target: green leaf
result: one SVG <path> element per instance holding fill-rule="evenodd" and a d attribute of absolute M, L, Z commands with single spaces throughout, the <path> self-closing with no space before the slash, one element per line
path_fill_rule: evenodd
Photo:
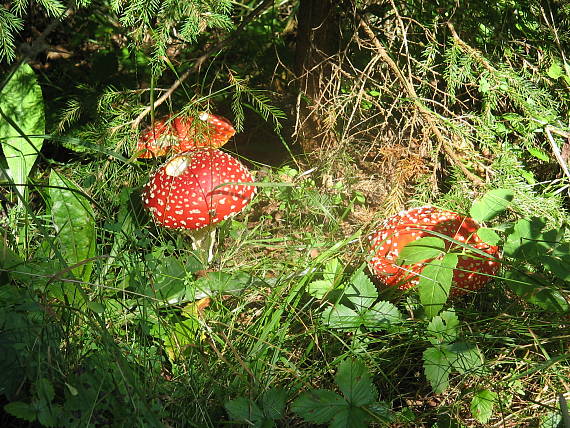
<path fill-rule="evenodd" d="M 364 326 L 370 330 L 379 329 L 399 324 L 402 320 L 402 315 L 396 306 L 389 302 L 385 301 L 381 301 L 376 303 L 373 307 L 360 313 L 360 317 Z"/>
<path fill-rule="evenodd" d="M 550 230 L 543 233 L 546 223 L 544 219 L 536 217 L 529 219 L 522 219 L 517 221 L 512 230 L 508 235 L 503 248 L 504 255 L 517 258 L 532 262 L 547 253 L 557 245 L 561 236 L 565 230 Z"/>
<path fill-rule="evenodd" d="M 441 238 L 435 237 L 423 237 L 406 245 L 401 251 L 397 260 L 397 263 L 401 265 L 409 265 L 435 258 L 445 252 L 445 243 Z"/>
<path fill-rule="evenodd" d="M 62 256 L 69 266 L 77 264 L 95 256 L 96 244 L 95 216 L 92 208 L 87 198 L 81 194 L 79 187 L 52 169 L 49 180 L 50 187 L 49 192 L 51 200 L 51 216 L 56 232 L 56 238 Z M 94 262 L 85 262 L 72 270 L 73 274 L 88 283 Z"/>
<path fill-rule="evenodd" d="M 530 273 L 526 275 L 515 270 L 506 271 L 505 278 L 508 282 L 509 288 L 513 290 L 518 296 L 530 303 L 538 306 L 548 311 L 557 312 L 565 312 L 569 310 L 569 306 L 564 296 L 557 290 L 543 284 L 534 278 L 534 275 Z"/>
<path fill-rule="evenodd" d="M 471 413 L 476 420 L 482 424 L 486 424 L 492 416 L 493 408 L 495 404 L 497 399 L 497 394 L 494 392 L 487 389 L 480 391 L 476 393 L 472 399 L 470 407 Z"/>
<path fill-rule="evenodd" d="M 440 347 L 430 347 L 423 352 L 424 370 L 425 375 L 435 393 L 442 393 L 448 388 L 449 384 L 448 378 L 452 368 L 451 363 L 444 349 Z"/>
<path fill-rule="evenodd" d="M 370 308 L 374 302 L 378 297 L 378 292 L 376 287 L 366 275 L 362 269 L 358 269 L 352 276 L 350 280 L 350 284 L 346 287 L 345 295 L 350 302 L 354 305 L 357 312 Z"/>
<path fill-rule="evenodd" d="M 461 374 L 468 373 L 479 373 L 483 365 L 483 357 L 476 345 L 464 342 L 456 342 L 446 346 L 445 349 L 448 360 L 450 361 L 453 368 Z"/>
<path fill-rule="evenodd" d="M 343 266 L 339 259 L 336 257 L 326 262 L 323 274 L 323 278 L 334 286 L 336 282 L 342 273 L 343 269 Z"/>
<path fill-rule="evenodd" d="M 43 144 L 44 138 L 37 136 L 45 134 L 45 122 L 42 92 L 32 68 L 24 62 L 15 72 L 0 93 L 0 109 L 20 130 L 24 135 L 20 134 L 4 117 L 0 116 L 0 141 L 10 172 L 11 177 L 15 184 L 24 184 Z M 27 193 L 24 187 L 18 187 L 19 191 L 23 196 Z"/>
<path fill-rule="evenodd" d="M 378 393 L 372 382 L 367 369 L 360 361 L 349 359 L 342 361 L 335 377 L 335 381 L 348 402 L 353 406 L 364 406 L 370 404 L 378 399 Z"/>
<path fill-rule="evenodd" d="M 339 395 L 329 390 L 319 389 L 315 389 L 306 392 L 300 395 L 291 405 L 292 410 L 308 422 L 320 424 L 324 424 L 332 420 L 339 412 L 348 408 L 348 403 Z"/>
<path fill-rule="evenodd" d="M 534 157 L 538 159 L 546 162 L 549 161 L 550 158 L 549 158 L 548 154 L 543 151 L 536 148 L 531 148 L 533 147 L 529 148 L 528 147 L 528 152 Z"/>
<path fill-rule="evenodd" d="M 32 422 L 36 420 L 36 412 L 32 405 L 20 401 L 17 401 L 6 404 L 3 409 L 9 414 L 25 421 Z"/>
<path fill-rule="evenodd" d="M 567 255 L 557 257 L 553 255 L 554 256 L 544 256 L 540 257 L 539 262 L 545 269 L 553 274 L 560 279 L 564 281 L 570 282 L 570 254 L 565 254 Z"/>
<path fill-rule="evenodd" d="M 39 378 L 35 383 L 36 391 L 39 397 L 47 402 L 51 402 L 54 400 L 55 396 L 54 388 L 49 380 L 45 378 Z"/>
<path fill-rule="evenodd" d="M 441 313 L 440 315 L 433 318 L 428 325 L 426 331 L 430 337 L 427 337 L 433 345 L 455 342 L 458 336 L 458 332 L 459 320 L 456 315 L 454 310 L 449 310 Z"/>
<path fill-rule="evenodd" d="M 484 242 L 490 245 L 496 246 L 500 243 L 501 239 L 499 235 L 493 230 L 488 228 L 482 227 L 480 227 L 477 231 L 476 233 L 479 238 Z"/>
<path fill-rule="evenodd" d="M 507 209 L 514 197 L 514 193 L 512 191 L 505 189 L 495 189 L 488 192 L 481 198 L 474 202 L 470 210 L 470 216 L 477 221 L 484 222 L 493 218 Z"/>
<path fill-rule="evenodd" d="M 267 418 L 272 419 L 280 419 L 283 415 L 287 399 L 287 393 L 285 390 L 277 388 L 271 388 L 263 394 L 261 402 L 261 406 L 264 414 Z"/>
<path fill-rule="evenodd" d="M 551 78 L 553 79 L 557 79 L 564 75 L 564 71 L 560 63 L 556 61 L 554 61 L 548 69 L 547 71 L 547 75 Z"/>
<path fill-rule="evenodd" d="M 457 254 L 450 253 L 445 255 L 442 259 L 433 261 L 426 265 L 421 274 L 418 286 L 420 299 L 425 311 L 427 317 L 431 318 L 437 315 L 447 300 L 452 282 L 453 278 L 453 271 L 457 265 L 458 259 Z"/>
<path fill-rule="evenodd" d="M 250 421 L 252 422 L 261 421 L 264 417 L 263 413 L 256 403 L 244 397 L 240 397 L 233 400 L 225 401 L 224 406 L 229 415 L 230 419 L 237 421 L 244 421 L 242 422 Z"/>
<path fill-rule="evenodd" d="M 318 299 L 321 299 L 333 289 L 333 283 L 327 280 L 315 280 L 308 284 L 307 289 L 308 294 Z"/>
<path fill-rule="evenodd" d="M 341 409 L 334 417 L 332 421 L 329 426 L 329 428 L 365 428 L 368 426 L 367 421 L 369 419 L 369 415 L 363 409 L 356 407 L 346 407 L 348 408 Z"/>
<path fill-rule="evenodd" d="M 338 329 L 356 329 L 362 326 L 363 320 L 359 313 L 341 304 L 337 304 L 324 310 L 321 316 L 323 323 L 331 328 Z"/>

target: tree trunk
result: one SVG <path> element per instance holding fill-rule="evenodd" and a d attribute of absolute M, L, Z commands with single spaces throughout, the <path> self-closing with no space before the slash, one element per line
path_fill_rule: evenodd
<path fill-rule="evenodd" d="M 298 21 L 295 61 L 295 67 L 301 99 L 298 114 L 297 132 L 300 144 L 305 153 L 312 153 L 324 146 L 324 142 L 328 136 L 329 131 L 319 114 L 319 105 L 326 95 L 326 83 L 330 80 L 332 68 L 328 59 L 337 52 L 338 48 L 339 33 L 336 26 L 336 10 L 332 0 L 300 0 L 297 17 Z"/>

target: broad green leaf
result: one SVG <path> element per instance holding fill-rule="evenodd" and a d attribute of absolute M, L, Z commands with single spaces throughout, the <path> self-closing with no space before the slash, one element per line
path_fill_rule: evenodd
<path fill-rule="evenodd" d="M 251 284 L 254 280 L 252 276 L 244 272 L 236 272 L 232 274 L 221 271 L 217 271 L 213 272 L 210 272 L 206 275 L 198 279 L 195 284 L 196 288 L 200 293 L 195 298 L 201 298 L 207 296 L 226 294 L 230 294 L 235 295 L 240 293 L 245 288 Z"/>
<path fill-rule="evenodd" d="M 323 276 L 324 280 L 330 282 L 334 286 L 336 281 L 339 277 L 343 270 L 343 266 L 339 259 L 335 257 L 327 262 L 324 267 Z"/>
<path fill-rule="evenodd" d="M 307 286 L 307 293 L 316 298 L 321 299 L 328 293 L 333 289 L 333 283 L 327 280 L 316 280 L 311 282 Z"/>
<path fill-rule="evenodd" d="M 27 64 L 23 63 L 16 71 L 0 93 L 0 109 L 19 129 L 23 135 L 7 121 L 4 117 L 0 116 L 0 140 L 3 152 L 7 162 L 11 177 L 15 184 L 24 184 L 43 144 L 44 137 L 37 137 L 45 134 L 45 122 L 42 92 L 32 68 Z M 17 187 L 22 196 L 26 195 L 25 187 Z"/>
<path fill-rule="evenodd" d="M 37 393 L 39 397 L 47 402 L 52 402 L 55 396 L 55 392 L 53 387 L 50 381 L 46 378 L 39 378 L 35 383 L 35 388 Z"/>
<path fill-rule="evenodd" d="M 560 279 L 564 281 L 570 282 L 570 253 L 560 257 L 552 256 L 543 256 L 539 259 L 542 266 L 553 274 Z"/>
<path fill-rule="evenodd" d="M 357 407 L 346 407 L 348 408 L 341 409 L 334 417 L 332 421 L 329 426 L 329 428 L 368 428 L 367 420 L 369 419 L 369 414 L 362 409 Z"/>
<path fill-rule="evenodd" d="M 364 309 L 368 309 L 378 297 L 378 292 L 376 287 L 366 275 L 362 269 L 360 269 L 351 276 L 350 283 L 346 288 L 345 295 L 350 302 L 354 305 L 357 312 L 360 312 Z"/>
<path fill-rule="evenodd" d="M 488 192 L 481 198 L 474 202 L 470 210 L 470 216 L 477 221 L 484 222 L 493 218 L 507 209 L 514 197 L 514 193 L 512 191 L 505 189 L 495 189 Z"/>
<path fill-rule="evenodd" d="M 499 244 L 501 239 L 499 235 L 493 230 L 488 228 L 482 227 L 480 227 L 476 232 L 479 238 L 484 242 L 490 245 L 491 245 L 495 246 Z"/>
<path fill-rule="evenodd" d="M 454 310 L 449 310 L 441 313 L 440 315 L 433 318 L 428 325 L 426 331 L 430 337 L 428 337 L 431 343 L 435 345 L 447 343 L 450 343 L 456 340 L 458 336 L 458 332 L 459 320 L 456 315 Z"/>
<path fill-rule="evenodd" d="M 557 79 L 564 75 L 564 71 L 561 65 L 558 61 L 553 61 L 549 68 L 548 67 L 547 74 L 548 76 L 553 79 Z"/>
<path fill-rule="evenodd" d="M 372 382 L 366 366 L 357 360 L 347 359 L 342 362 L 335 377 L 335 381 L 348 402 L 353 406 L 364 406 L 370 404 L 378 399 L 378 392 Z"/>
<path fill-rule="evenodd" d="M 285 390 L 277 388 L 271 388 L 263 394 L 261 401 L 261 407 L 265 416 L 270 419 L 280 419 L 283 415 L 287 399 L 287 393 Z"/>
<path fill-rule="evenodd" d="M 190 294 L 187 290 L 185 279 L 188 274 L 186 268 L 179 259 L 173 256 L 167 256 L 162 259 L 152 271 L 152 273 L 149 277 L 148 287 L 144 290 L 144 294 L 161 300 L 170 304 L 180 303 L 186 300 L 193 299 L 194 296 L 186 296 L 186 294 Z"/>
<path fill-rule="evenodd" d="M 521 219 L 516 222 L 511 232 L 507 237 L 503 249 L 505 256 L 514 257 L 529 261 L 535 261 L 557 245 L 564 230 L 551 230 L 542 232 L 546 225 L 545 219 L 533 217 L 530 219 Z"/>
<path fill-rule="evenodd" d="M 525 275 L 515 270 L 510 270 L 506 272 L 505 278 L 508 282 L 509 288 L 515 292 L 520 297 L 524 299 L 528 302 L 536 305 L 548 311 L 557 312 L 565 312 L 569 310 L 569 306 L 567 301 L 559 291 L 537 281 L 532 274 Z"/>
<path fill-rule="evenodd" d="M 169 325 L 167 330 L 165 329 L 162 330 L 164 343 L 166 352 L 171 361 L 175 361 L 182 356 L 189 346 L 198 342 L 199 340 L 199 335 L 200 323 L 196 318 L 192 317 L 176 323 Z M 156 336 L 161 337 L 161 334 Z"/>
<path fill-rule="evenodd" d="M 362 326 L 363 320 L 359 313 L 341 304 L 336 305 L 328 308 L 321 315 L 323 323 L 331 328 L 338 329 L 356 329 Z"/>
<path fill-rule="evenodd" d="M 51 216 L 56 232 L 56 238 L 62 256 L 69 266 L 75 265 L 95 256 L 96 236 L 94 212 L 87 198 L 81 194 L 79 187 L 52 169 L 49 180 L 50 187 L 49 192 L 51 200 Z M 88 283 L 94 262 L 85 262 L 72 270 L 73 274 Z"/>
<path fill-rule="evenodd" d="M 36 412 L 32 405 L 22 402 L 18 401 L 14 401 L 9 403 L 4 406 L 4 410 L 9 414 L 25 421 L 32 422 L 36 420 Z"/>
<path fill-rule="evenodd" d="M 233 400 L 225 401 L 224 406 L 230 418 L 235 421 L 249 421 L 254 422 L 262 420 L 264 417 L 263 413 L 256 403 L 251 400 L 244 397 L 240 397 Z"/>
<path fill-rule="evenodd" d="M 389 302 L 385 301 L 380 301 L 370 308 L 361 312 L 360 317 L 364 326 L 370 330 L 380 329 L 401 323 L 402 319 L 402 315 L 396 306 Z"/>
<path fill-rule="evenodd" d="M 442 393 L 448 388 L 449 384 L 448 378 L 452 368 L 451 363 L 443 348 L 437 347 L 430 347 L 423 352 L 424 370 L 425 375 L 435 393 Z"/>
<path fill-rule="evenodd" d="M 332 391 L 321 389 L 314 389 L 306 392 L 300 395 L 291 405 L 292 410 L 308 422 L 320 424 L 324 424 L 330 421 L 335 417 L 337 413 L 349 407 L 348 403 L 340 396 Z"/>
<path fill-rule="evenodd" d="M 397 260 L 397 263 L 401 265 L 409 265 L 435 258 L 445 252 L 445 243 L 441 238 L 435 237 L 423 237 L 406 245 L 401 251 Z"/>
<path fill-rule="evenodd" d="M 452 282 L 453 278 L 453 271 L 457 265 L 458 259 L 457 254 L 450 253 L 445 255 L 442 259 L 433 261 L 426 265 L 421 274 L 418 286 L 420 299 L 425 311 L 427 317 L 431 318 L 437 315 L 447 300 Z"/>
<path fill-rule="evenodd" d="M 486 389 L 480 391 L 476 393 L 472 399 L 470 407 L 471 413 L 476 420 L 482 424 L 486 424 L 492 416 L 493 408 L 497 400 L 497 394 L 490 390 Z"/>
<path fill-rule="evenodd" d="M 445 347 L 447 357 L 450 361 L 453 368 L 462 374 L 469 372 L 470 373 L 478 373 L 482 367 L 483 363 L 483 357 L 476 345 L 464 342 L 456 342 Z"/>

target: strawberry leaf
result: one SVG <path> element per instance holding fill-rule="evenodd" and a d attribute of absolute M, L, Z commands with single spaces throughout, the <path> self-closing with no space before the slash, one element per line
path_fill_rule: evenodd
<path fill-rule="evenodd" d="M 493 408 L 497 400 L 497 394 L 494 392 L 487 389 L 480 391 L 476 393 L 471 402 L 470 409 L 473 416 L 476 420 L 482 424 L 486 424 L 488 422 L 492 415 Z"/>
<path fill-rule="evenodd" d="M 300 395 L 292 404 L 291 409 L 308 422 L 320 424 L 324 424 L 330 421 L 340 412 L 348 408 L 349 404 L 342 397 L 330 390 L 318 389 L 314 389 L 306 392 Z"/>
<path fill-rule="evenodd" d="M 447 300 L 453 277 L 453 271 L 457 265 L 458 259 L 457 254 L 450 253 L 445 255 L 442 259 L 433 261 L 426 265 L 422 272 L 418 286 L 419 290 L 420 300 L 425 310 L 426 316 L 431 318 L 437 315 Z"/>
<path fill-rule="evenodd" d="M 342 362 L 335 377 L 335 381 L 348 402 L 353 406 L 364 406 L 376 401 L 378 397 L 378 393 L 370 378 L 367 368 L 359 361 L 349 359 Z"/>
<path fill-rule="evenodd" d="M 425 261 L 426 260 L 432 259 L 444 253 L 445 249 L 445 243 L 441 238 L 435 237 L 423 237 L 406 245 L 401 251 L 397 260 L 397 263 L 401 265 L 409 265 Z"/>

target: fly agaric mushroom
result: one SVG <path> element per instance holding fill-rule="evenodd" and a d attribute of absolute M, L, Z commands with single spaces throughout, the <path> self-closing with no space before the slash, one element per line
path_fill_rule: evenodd
<path fill-rule="evenodd" d="M 403 290 L 416 286 L 419 282 L 419 275 L 422 271 L 427 261 L 422 262 L 411 265 L 398 265 L 397 260 L 400 252 L 408 244 L 423 237 L 436 236 L 429 231 L 445 235 L 495 257 L 498 253 L 498 247 L 487 244 L 480 239 L 476 233 L 479 227 L 475 220 L 450 211 L 440 209 L 429 206 L 403 211 L 385 220 L 376 231 L 369 236 L 374 255 L 368 264 L 382 282 L 389 286 L 395 286 Z M 499 263 L 491 258 L 487 258 L 477 255 L 459 255 L 457 265 L 454 270 L 450 296 L 457 296 L 480 289 L 498 272 Z M 445 246 L 446 251 L 459 247 L 446 239 Z"/>
<path fill-rule="evenodd" d="M 225 118 L 203 112 L 197 117 L 200 121 L 205 122 L 205 130 L 201 131 L 201 127 L 194 122 L 194 117 L 184 116 L 172 118 L 168 116 L 154 122 L 154 125 L 146 129 L 142 134 L 138 142 L 136 150 L 138 158 L 144 158 L 160 157 L 172 153 L 181 153 L 199 147 L 218 148 L 224 145 L 236 132 L 231 123 Z"/>
<path fill-rule="evenodd" d="M 168 228 L 177 229 L 185 229 L 191 232 L 194 248 L 208 252 L 207 262 L 211 262 L 215 231 L 214 225 L 242 211 L 254 196 L 256 189 L 251 183 L 253 179 L 248 169 L 233 157 L 217 149 L 197 148 L 174 156 L 161 166 L 150 180 L 144 187 L 142 196 L 144 205 L 151 213 L 156 223 Z"/>

